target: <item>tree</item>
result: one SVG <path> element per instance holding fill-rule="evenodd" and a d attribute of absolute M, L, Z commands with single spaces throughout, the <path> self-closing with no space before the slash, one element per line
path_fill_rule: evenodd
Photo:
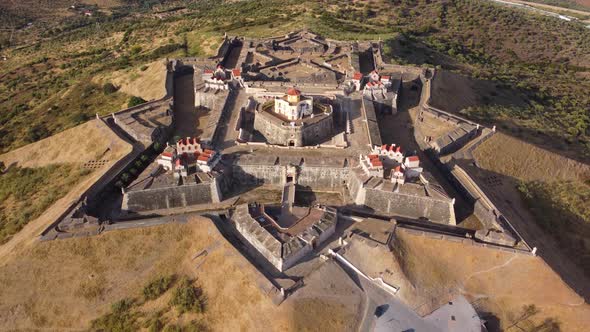
<path fill-rule="evenodd" d="M 108 95 L 113 93 L 117 91 L 118 89 L 115 85 L 109 82 L 110 83 L 105 83 L 102 88 L 105 95 Z"/>

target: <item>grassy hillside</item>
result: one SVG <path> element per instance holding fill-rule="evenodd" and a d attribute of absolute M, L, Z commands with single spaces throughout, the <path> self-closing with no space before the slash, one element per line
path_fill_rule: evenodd
<path fill-rule="evenodd" d="M 519 188 L 527 204 L 531 209 L 537 222 L 548 234 L 552 234 L 563 250 L 586 274 L 590 275 L 590 204 L 590 186 L 585 184 L 573 181 L 557 182 L 550 182 L 532 181 L 530 182 L 522 182 Z"/>
<path fill-rule="evenodd" d="M 559 249 L 582 269 L 586 274 L 590 276 L 590 207 L 587 203 L 590 199 L 590 166 L 555 154 L 526 142 L 501 134 L 496 134 L 473 151 L 479 167 L 492 172 L 498 176 L 513 179 L 520 195 L 532 213 L 531 223 L 536 223 L 549 235 L 555 238 L 559 244 Z M 508 198 L 508 192 L 504 191 L 504 198 Z M 520 198 L 517 192 L 516 199 Z"/>
<path fill-rule="evenodd" d="M 110 72 L 137 69 L 165 56 L 211 55 L 224 32 L 257 37 L 280 34 L 288 31 L 307 27 L 327 37 L 341 39 L 381 39 L 385 41 L 387 61 L 440 66 L 479 79 L 524 99 L 525 103 L 496 106 L 494 96 L 483 96 L 483 107 L 467 110 L 466 115 L 483 121 L 505 123 L 516 126 L 526 135 L 536 135 L 579 153 L 581 158 L 587 158 L 589 151 L 590 98 L 586 92 L 590 89 L 590 31 L 582 25 L 520 11 L 478 0 L 457 0 L 445 2 L 401 1 L 378 0 L 369 2 L 330 1 L 257 0 L 240 2 L 204 0 L 196 2 L 172 1 L 143 1 L 109 2 L 96 1 L 97 9 L 102 14 L 87 18 L 88 22 L 79 25 L 79 17 L 70 15 L 48 22 L 40 21 L 17 35 L 27 47 L 4 50 L 9 59 L 0 65 L 0 107 L 3 117 L 0 151 L 4 151 L 72 126 L 97 112 L 104 113 L 117 109 L 127 96 L 123 94 L 100 96 L 100 86 L 88 86 L 85 82 L 95 76 L 108 77 Z M 182 12 L 158 20 L 152 13 L 175 6 L 185 7 Z M 60 104 L 61 97 L 70 89 L 80 91 L 67 105 Z M 43 126 L 29 131 L 28 123 L 43 122 Z M 138 85 L 141 80 L 131 80 Z"/>

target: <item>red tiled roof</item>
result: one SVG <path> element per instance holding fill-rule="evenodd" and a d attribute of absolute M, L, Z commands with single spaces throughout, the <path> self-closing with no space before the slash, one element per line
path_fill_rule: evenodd
<path fill-rule="evenodd" d="M 205 74 L 211 74 L 214 72 L 212 71 L 214 70 L 206 69 L 204 71 Z"/>
<path fill-rule="evenodd" d="M 164 152 L 163 151 L 162 156 L 169 157 L 173 157 L 173 154 L 170 152 Z"/>
<path fill-rule="evenodd" d="M 379 156 L 374 154 L 370 154 L 372 155 L 368 155 L 368 157 L 370 160 L 379 158 Z"/>
<path fill-rule="evenodd" d="M 232 72 L 234 76 L 241 76 L 241 70 L 237 69 L 233 69 Z"/>
<path fill-rule="evenodd" d="M 209 149 L 205 149 L 203 152 L 206 154 L 211 154 L 209 155 L 215 154 L 215 151 Z"/>
<path fill-rule="evenodd" d="M 362 73 L 358 72 L 356 72 L 353 77 L 353 79 L 358 80 L 359 80 L 363 77 Z"/>
<path fill-rule="evenodd" d="M 411 156 L 407 158 L 409 159 L 407 160 L 412 161 L 419 161 L 419 157 L 417 156 Z"/>
<path fill-rule="evenodd" d="M 288 95 L 294 96 L 298 96 L 301 95 L 301 92 L 297 89 L 293 87 L 291 88 L 289 88 L 286 93 Z"/>
<path fill-rule="evenodd" d="M 384 76 L 386 75 L 382 76 L 381 75 L 381 80 L 389 80 L 390 78 L 390 76 Z"/>
<path fill-rule="evenodd" d="M 207 155 L 200 155 L 198 158 L 199 161 L 207 161 L 209 160 L 209 156 Z"/>

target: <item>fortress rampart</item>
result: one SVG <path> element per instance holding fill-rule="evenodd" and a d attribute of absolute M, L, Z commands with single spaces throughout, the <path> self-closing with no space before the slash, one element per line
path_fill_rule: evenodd
<path fill-rule="evenodd" d="M 197 184 L 186 184 L 178 186 L 171 186 L 125 192 L 123 199 L 122 210 L 128 213 L 184 207 L 201 204 L 218 203 L 221 199 L 220 195 L 219 182 L 216 177 L 211 177 L 211 181 Z"/>

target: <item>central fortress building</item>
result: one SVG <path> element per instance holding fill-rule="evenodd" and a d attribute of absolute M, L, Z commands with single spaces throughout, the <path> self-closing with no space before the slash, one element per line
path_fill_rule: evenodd
<path fill-rule="evenodd" d="M 333 132 L 333 110 L 331 105 L 317 101 L 312 96 L 303 96 L 300 90 L 293 88 L 289 88 L 284 96 L 273 99 L 258 105 L 255 115 L 254 124 L 254 129 L 263 136 L 269 144 L 299 147 L 319 144 L 323 141 L 331 139 Z"/>

